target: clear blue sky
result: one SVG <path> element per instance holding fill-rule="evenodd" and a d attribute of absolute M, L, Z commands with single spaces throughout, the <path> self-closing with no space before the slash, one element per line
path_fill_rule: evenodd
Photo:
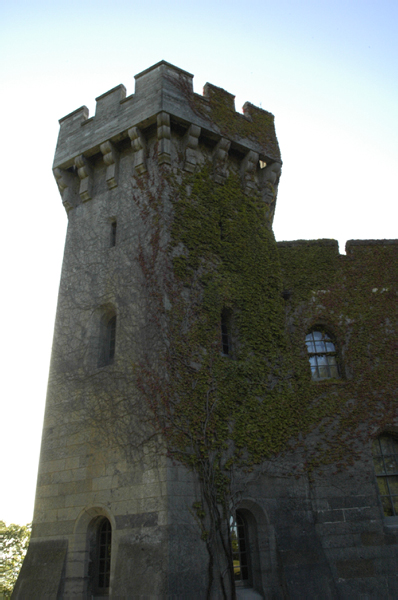
<path fill-rule="evenodd" d="M 67 220 L 50 170 L 58 132 L 58 119 L 84 104 L 95 111 L 95 97 L 123 82 L 129 94 L 134 92 L 134 75 L 162 59 L 193 73 L 195 90 L 200 93 L 207 80 L 235 94 L 238 111 L 246 100 L 274 113 L 284 163 L 274 227 L 276 239 L 338 238 L 341 253 L 348 238 L 397 238 L 396 222 L 398 197 L 397 168 L 398 160 L 398 0 L 239 1 L 166 2 L 102 1 L 12 1 L 0 7 L 0 53 L 2 136 L 1 145 L 3 232 L 1 238 L 3 284 L 1 298 L 3 319 L 2 370 L 2 473 L 4 489 L 0 501 L 0 519 L 22 523 L 31 520 L 55 309 Z"/>

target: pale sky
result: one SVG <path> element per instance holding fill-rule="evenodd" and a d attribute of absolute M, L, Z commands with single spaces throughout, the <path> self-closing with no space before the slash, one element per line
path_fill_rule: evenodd
<path fill-rule="evenodd" d="M 80 0 L 58 1 L 14 0 L 0 5 L 1 132 L 0 155 L 2 187 L 3 233 L 1 237 L 3 340 L 1 349 L 3 373 L 1 420 L 2 492 L 0 496 L 0 519 L 23 524 L 32 519 L 38 460 L 54 320 L 67 219 L 51 170 L 58 131 L 58 120 L 85 103 L 94 115 L 96 97 L 122 82 L 130 95 L 134 90 L 134 75 L 163 59 L 194 74 L 194 90 L 200 94 L 206 81 L 235 94 L 237 109 L 247 100 L 273 113 L 284 165 L 279 191 L 274 230 L 277 240 L 329 238 L 338 239 L 342 253 L 347 239 L 398 238 L 396 226 L 398 195 L 398 4 L 397 0 L 316 0 L 189 1 Z"/>

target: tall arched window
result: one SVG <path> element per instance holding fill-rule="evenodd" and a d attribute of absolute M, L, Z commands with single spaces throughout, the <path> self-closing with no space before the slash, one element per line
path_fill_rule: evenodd
<path fill-rule="evenodd" d="M 380 495 L 383 508 L 384 517 L 391 517 L 398 516 L 398 438 L 390 434 L 383 434 L 374 440 L 372 449 L 374 466 Z"/>
<path fill-rule="evenodd" d="M 334 378 L 339 378 L 340 374 L 337 357 L 337 351 L 334 343 L 328 334 L 324 330 L 316 328 L 307 335 L 305 340 L 309 356 L 309 360 L 311 368 L 312 380 L 320 380 Z"/>
<path fill-rule="evenodd" d="M 98 522 L 96 533 L 95 547 L 93 549 L 91 586 L 93 595 L 102 597 L 109 595 L 111 560 L 112 532 L 110 521 L 105 517 Z"/>
<path fill-rule="evenodd" d="M 247 526 L 243 517 L 239 511 L 237 511 L 235 517 L 232 521 L 231 528 L 231 538 L 233 557 L 233 561 L 235 582 L 237 586 L 247 587 L 251 585 L 249 547 Z"/>

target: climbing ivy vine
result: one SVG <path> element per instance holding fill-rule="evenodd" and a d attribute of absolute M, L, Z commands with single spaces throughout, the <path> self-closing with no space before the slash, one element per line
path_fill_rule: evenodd
<path fill-rule="evenodd" d="M 397 371 L 391 368 L 391 357 L 397 352 L 396 269 L 397 245 L 359 246 L 347 257 L 339 255 L 334 242 L 277 244 L 269 225 L 269 208 L 255 191 L 244 193 L 237 173 L 232 170 L 224 185 L 214 183 L 210 165 L 205 164 L 195 173 L 178 178 L 169 171 L 163 173 L 164 189 L 153 198 L 147 186 L 145 207 L 140 211 L 149 224 L 146 246 L 141 248 L 140 259 L 148 290 L 149 312 L 164 338 L 159 369 L 153 369 L 148 361 L 135 366 L 138 386 L 148 400 L 157 425 L 167 442 L 169 456 L 198 474 L 203 497 L 192 507 L 209 551 L 209 591 L 214 580 L 213 566 L 217 543 L 224 547 L 230 588 L 222 575 L 220 584 L 225 597 L 235 597 L 228 522 L 233 505 L 236 481 L 244 481 L 270 460 L 290 452 L 301 452 L 306 458 L 290 473 L 311 475 L 322 466 L 334 464 L 338 471 L 362 458 L 363 443 L 396 420 Z M 304 339 L 309 328 L 319 324 L 328 328 L 337 342 L 343 375 L 342 379 L 312 382 Z M 231 352 L 226 357 L 221 351 L 221 314 L 229 314 Z M 141 178 L 141 192 L 146 186 Z"/>

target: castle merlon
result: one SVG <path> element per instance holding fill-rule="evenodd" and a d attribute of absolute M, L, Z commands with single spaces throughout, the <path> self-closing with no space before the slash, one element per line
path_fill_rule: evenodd
<path fill-rule="evenodd" d="M 101 152 L 101 145 L 108 142 L 115 144 L 130 137 L 130 132 L 134 127 L 144 138 L 146 128 L 157 123 L 159 114 L 169 122 L 160 134 L 163 146 L 167 145 L 167 127 L 171 128 L 175 124 L 191 132 L 187 137 L 195 138 L 194 131 L 199 132 L 199 136 L 211 138 L 216 144 L 225 139 L 223 144 L 244 154 L 251 152 L 267 163 L 281 162 L 280 153 L 274 126 L 274 118 L 272 114 L 249 103 L 245 103 L 242 114 L 235 111 L 234 96 L 222 89 L 208 83 L 204 87 L 203 96 L 193 92 L 193 75 L 166 62 L 162 61 L 135 76 L 135 93 L 126 97 L 126 87 L 119 85 L 96 98 L 96 111 L 94 116 L 90 118 L 88 109 L 84 106 L 60 119 L 60 129 L 53 167 L 65 170 L 74 165 L 76 157 L 83 155 L 87 158 Z"/>

